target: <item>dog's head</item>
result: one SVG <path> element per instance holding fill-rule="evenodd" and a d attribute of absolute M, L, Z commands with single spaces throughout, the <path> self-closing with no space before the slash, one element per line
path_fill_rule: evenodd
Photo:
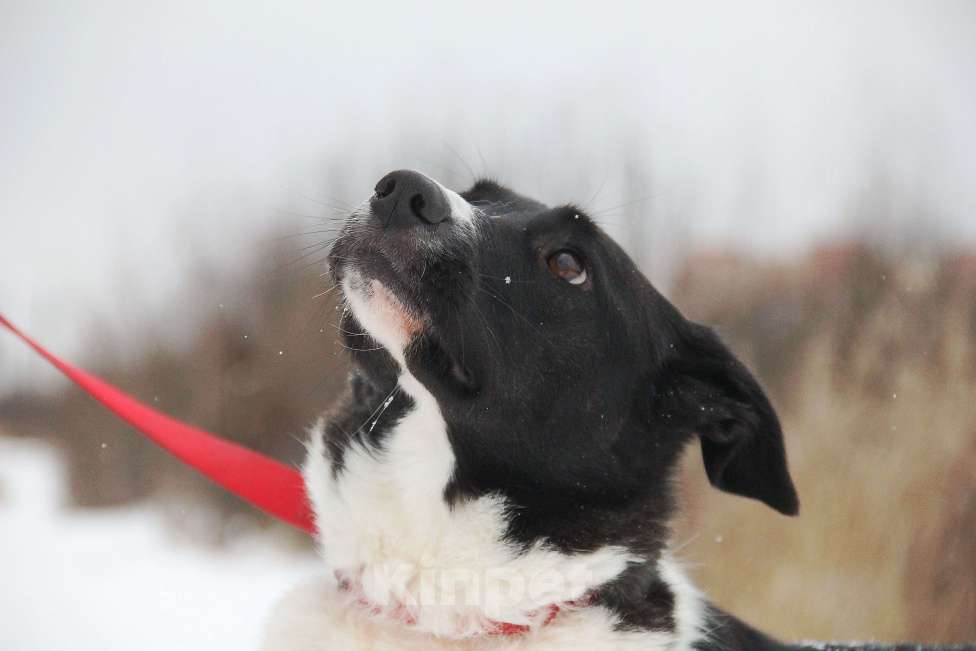
<path fill-rule="evenodd" d="M 780 423 L 758 382 L 709 329 L 689 321 L 654 289 L 623 250 L 582 211 L 572 206 L 549 207 L 485 180 L 459 195 L 415 171 L 396 171 L 381 179 L 367 205 L 350 217 L 330 256 L 331 269 L 349 304 L 341 325 L 359 371 L 381 391 L 408 377 L 434 396 L 443 416 L 457 465 L 445 499 L 498 491 L 520 505 L 546 504 L 548 512 L 598 505 L 627 510 L 639 503 L 666 513 L 670 510 L 668 482 L 684 444 L 697 435 L 709 481 L 720 489 L 761 500 L 782 513 L 796 514 L 799 503 L 787 469 Z"/>

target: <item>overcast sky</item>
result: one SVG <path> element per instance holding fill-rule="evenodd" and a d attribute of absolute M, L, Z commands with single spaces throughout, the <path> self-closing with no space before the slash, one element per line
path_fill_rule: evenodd
<path fill-rule="evenodd" d="M 647 219 L 645 247 L 664 252 L 679 234 L 684 245 L 732 244 L 782 256 L 816 240 L 864 227 L 851 220 L 852 197 L 877 186 L 894 196 L 891 221 L 876 228 L 902 228 L 922 210 L 926 230 L 959 243 L 976 241 L 976 2 L 963 2 L 551 3 L 266 3 L 260 8 L 237 2 L 0 2 L 0 310 L 64 353 L 79 356 L 84 326 L 96 319 L 135 332 L 142 318 L 171 320 L 174 331 L 190 323 L 172 301 L 187 290 L 185 268 L 199 255 L 229 269 L 288 211 L 329 216 L 328 204 L 347 205 L 367 197 L 376 179 L 393 167 L 415 167 L 457 186 L 470 182 L 471 173 L 493 175 L 551 203 L 575 201 L 603 214 L 612 231 L 623 214 Z M 7 336 L 0 337 L 0 388 L 48 374 Z"/>

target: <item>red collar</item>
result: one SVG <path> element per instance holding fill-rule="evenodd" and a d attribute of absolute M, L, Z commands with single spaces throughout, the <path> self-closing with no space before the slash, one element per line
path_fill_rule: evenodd
<path fill-rule="evenodd" d="M 556 604 L 550 604 L 528 614 L 529 618 L 539 622 L 534 625 L 488 620 L 481 631 L 482 635 L 495 636 L 516 636 L 531 632 L 535 628 L 550 625 L 563 610 L 574 610 L 586 607 L 592 604 L 592 594 L 587 594 L 579 599 Z M 349 593 L 358 605 L 374 616 L 384 616 L 409 628 L 417 625 L 417 616 L 407 604 L 399 603 L 385 607 L 372 602 L 366 597 L 360 583 L 337 571 L 335 575 L 340 590 Z"/>

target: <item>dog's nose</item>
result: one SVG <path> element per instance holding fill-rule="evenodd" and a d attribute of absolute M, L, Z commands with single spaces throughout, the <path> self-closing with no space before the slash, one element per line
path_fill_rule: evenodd
<path fill-rule="evenodd" d="M 445 193 L 437 183 L 420 173 L 409 170 L 397 170 L 386 175 L 375 185 L 375 193 L 370 200 L 371 211 L 375 217 L 387 225 L 410 226 L 420 222 L 431 224 L 437 224 L 450 217 L 451 209 L 449 200 Z"/>

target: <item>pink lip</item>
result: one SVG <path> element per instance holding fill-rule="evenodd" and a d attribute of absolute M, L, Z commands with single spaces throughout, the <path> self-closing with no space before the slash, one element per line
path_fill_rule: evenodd
<path fill-rule="evenodd" d="M 372 299 L 377 308 L 397 324 L 398 328 L 405 336 L 409 340 L 420 331 L 423 325 L 423 320 L 417 316 L 394 296 L 387 287 L 374 278 L 370 283 L 370 288 L 372 295 Z"/>

